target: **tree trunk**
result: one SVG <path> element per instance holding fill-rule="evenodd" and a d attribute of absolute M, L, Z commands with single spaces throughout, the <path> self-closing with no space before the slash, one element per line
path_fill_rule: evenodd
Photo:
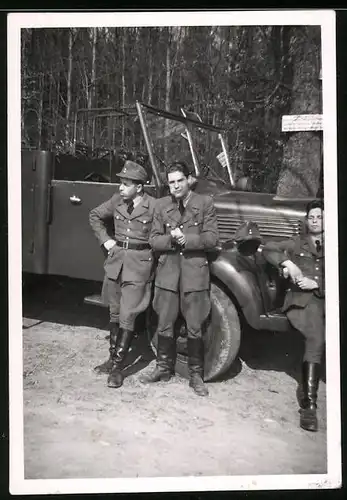
<path fill-rule="evenodd" d="M 149 45 L 148 43 L 149 51 L 149 67 L 148 86 L 148 104 L 150 105 L 152 100 L 153 84 L 153 57 L 151 39 L 151 30 L 149 30 Z"/>
<path fill-rule="evenodd" d="M 70 123 L 71 101 L 72 97 L 71 92 L 72 66 L 72 51 L 73 37 L 73 33 L 72 29 L 69 30 L 68 49 L 68 60 L 67 83 L 67 96 L 66 115 L 65 117 L 66 119 L 65 137 L 66 141 L 70 141 Z"/>
<path fill-rule="evenodd" d="M 96 68 L 96 52 L 97 32 L 97 28 L 92 28 L 92 55 L 91 74 L 90 89 L 88 97 L 88 109 L 92 109 L 95 98 L 95 90 Z M 95 143 L 95 119 L 92 122 L 92 128 L 91 132 L 92 136 L 91 144 L 92 148 L 92 151 L 94 151 Z M 87 123 L 90 123 L 89 119 Z"/>
<path fill-rule="evenodd" d="M 22 29 L 21 44 L 21 100 L 21 135 L 22 141 L 26 139 L 25 122 L 25 101 L 24 97 L 26 97 L 27 75 L 27 67 L 26 46 L 26 42 L 25 31 L 26 30 Z"/>
<path fill-rule="evenodd" d="M 58 133 L 58 123 L 59 107 L 59 103 L 60 97 L 59 99 L 60 91 L 60 82 L 59 73 L 58 76 L 56 86 L 56 95 L 54 111 L 53 131 L 55 140 L 56 142 L 58 139 L 57 135 Z"/>
<path fill-rule="evenodd" d="M 126 98 L 126 92 L 125 71 L 125 43 L 126 31 L 124 28 L 121 33 L 122 40 L 121 44 L 122 50 L 122 77 L 121 81 L 122 91 L 122 108 L 125 108 Z M 125 136 L 124 123 L 122 123 L 122 147 L 124 146 Z"/>
<path fill-rule="evenodd" d="M 39 96 L 38 117 L 38 141 L 37 148 L 40 150 L 42 146 L 42 138 L 43 118 L 43 91 L 44 87 L 43 82 L 43 74 L 40 74 L 39 79 Z"/>
<path fill-rule="evenodd" d="M 304 131 L 288 133 L 288 138 L 284 148 L 282 168 L 277 188 L 277 195 L 281 196 L 296 197 L 316 196 L 319 189 L 321 170 L 321 138 L 319 132 Z M 298 37 L 298 28 L 293 28 L 291 43 L 291 48 L 294 63 L 292 100 L 290 113 L 294 115 L 321 113 L 320 84 L 319 78 L 320 60 L 319 27 L 307 27 L 308 36 Z"/>
<path fill-rule="evenodd" d="M 168 29 L 168 38 L 166 48 L 166 76 L 165 99 L 165 109 L 168 110 L 170 109 L 170 97 L 171 77 L 170 79 L 171 73 L 171 62 L 170 39 L 170 28 L 166 28 Z M 165 124 L 164 133 L 165 137 L 164 146 L 164 159 L 165 163 L 168 163 L 168 120 L 165 120 Z"/>
<path fill-rule="evenodd" d="M 52 65 L 50 69 L 49 80 L 49 97 L 48 101 L 49 107 L 50 116 L 49 137 L 50 150 L 52 150 L 54 142 L 53 133 L 54 112 L 53 108 L 52 91 L 53 87 L 52 83 L 53 79 L 53 74 Z"/>

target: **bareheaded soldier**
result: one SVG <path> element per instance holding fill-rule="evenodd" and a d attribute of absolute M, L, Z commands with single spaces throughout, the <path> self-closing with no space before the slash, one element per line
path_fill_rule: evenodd
<path fill-rule="evenodd" d="M 131 161 L 126 161 L 119 176 L 121 180 L 119 190 L 113 197 L 90 212 L 90 224 L 101 245 L 105 247 L 108 252 L 108 256 L 105 262 L 105 275 L 102 293 L 104 302 L 108 304 L 110 315 L 110 356 L 108 360 L 94 369 L 99 373 L 109 373 L 107 385 L 114 388 L 120 387 L 123 382 L 122 367 L 134 335 L 134 326 L 136 317 L 148 307 L 151 296 L 151 283 L 153 279 L 153 260 L 152 251 L 148 241 L 152 222 L 155 199 L 144 192 L 143 187 L 147 179 L 147 174 L 143 167 Z M 110 238 L 105 224 L 111 217 L 114 222 L 114 238 Z"/>
<path fill-rule="evenodd" d="M 204 355 L 204 347 L 202 333 L 202 325 L 209 315 L 210 309 L 210 278 L 207 252 L 215 248 L 218 241 L 217 220 L 212 198 L 197 194 L 190 190 L 190 175 L 187 165 L 182 162 L 175 162 L 167 170 L 168 182 L 171 195 L 157 201 L 149 241 L 154 251 L 159 255 L 156 273 L 153 307 L 158 316 L 158 343 L 156 368 L 151 374 L 142 377 L 142 382 L 146 383 L 169 380 L 173 374 L 176 355 L 176 341 L 174 337 L 174 325 L 180 310 L 186 322 L 188 335 L 188 362 L 190 378 L 190 386 L 200 396 L 208 396 L 208 391 L 203 381 Z"/>
<path fill-rule="evenodd" d="M 320 367 L 325 345 L 325 296 L 324 273 L 324 208 L 323 201 L 318 199 L 310 202 L 306 208 L 306 232 L 289 240 L 268 242 L 263 249 L 263 254 L 266 260 L 272 264 L 283 268 L 284 273 L 289 279 L 287 291 L 284 302 L 283 309 L 293 327 L 303 335 L 305 340 L 305 348 L 302 366 L 302 386 L 303 398 L 301 402 L 300 417 L 300 427 L 309 431 L 317 431 L 318 425 L 316 412 L 317 406 L 317 396 L 320 377 Z"/>

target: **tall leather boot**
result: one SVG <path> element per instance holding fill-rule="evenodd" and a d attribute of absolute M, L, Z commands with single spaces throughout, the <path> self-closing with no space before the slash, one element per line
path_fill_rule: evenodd
<path fill-rule="evenodd" d="M 129 348 L 134 336 L 134 332 L 130 330 L 124 329 L 120 329 L 117 339 L 116 347 L 112 357 L 112 366 L 107 382 L 108 387 L 113 388 L 118 388 L 122 386 L 124 377 L 122 373 L 122 370 L 125 358 L 129 350 Z"/>
<path fill-rule="evenodd" d="M 153 383 L 161 381 L 168 382 L 174 373 L 175 362 L 176 356 L 176 341 L 174 338 L 160 335 L 158 335 L 158 342 L 157 355 L 156 366 L 154 370 L 150 373 L 141 377 L 140 380 L 143 383 Z"/>
<path fill-rule="evenodd" d="M 300 410 L 300 427 L 306 430 L 314 432 L 318 430 L 318 423 L 316 414 L 317 406 L 317 395 L 319 383 L 319 371 L 320 365 L 317 363 L 312 363 L 305 361 L 302 366 L 302 382 L 303 394 L 302 407 Z"/>
<path fill-rule="evenodd" d="M 114 322 L 110 322 L 110 344 L 109 351 L 110 355 L 108 359 L 103 363 L 102 364 L 95 367 L 94 366 L 94 371 L 99 374 L 106 374 L 110 373 L 111 370 L 113 365 L 112 361 L 112 357 L 115 351 L 117 338 L 119 331 L 119 324 Z"/>
<path fill-rule="evenodd" d="M 188 338 L 188 364 L 190 380 L 189 385 L 194 391 L 197 395 L 202 396 L 208 396 L 208 390 L 203 380 L 204 362 L 204 346 L 202 338 Z"/>

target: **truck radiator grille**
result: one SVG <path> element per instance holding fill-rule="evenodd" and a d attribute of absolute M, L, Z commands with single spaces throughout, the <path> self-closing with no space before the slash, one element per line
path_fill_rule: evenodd
<path fill-rule="evenodd" d="M 266 216 L 246 214 L 230 215 L 222 215 L 218 214 L 218 226 L 221 242 L 225 241 L 233 238 L 234 234 L 239 226 L 246 221 L 252 221 L 257 224 L 261 235 L 266 239 L 283 239 L 290 238 L 299 234 L 301 230 L 301 220 L 277 215 L 269 217 L 268 215 Z"/>

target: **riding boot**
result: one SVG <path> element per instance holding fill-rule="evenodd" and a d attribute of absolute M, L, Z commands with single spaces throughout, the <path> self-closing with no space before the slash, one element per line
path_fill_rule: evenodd
<path fill-rule="evenodd" d="M 152 383 L 160 381 L 168 382 L 174 373 L 175 362 L 176 354 L 176 342 L 174 338 L 160 335 L 158 335 L 158 341 L 157 354 L 156 367 L 150 374 L 144 375 L 140 379 L 142 383 Z"/>
<path fill-rule="evenodd" d="M 109 338 L 110 343 L 109 352 L 110 354 L 109 359 L 100 365 L 94 367 L 94 371 L 99 374 L 106 374 L 110 373 L 112 366 L 112 358 L 115 351 L 117 338 L 119 331 L 119 324 L 114 322 L 110 322 L 110 340 Z"/>
<path fill-rule="evenodd" d="M 317 363 L 312 363 L 305 361 L 302 366 L 302 384 L 303 394 L 302 407 L 300 410 L 300 427 L 306 430 L 314 432 L 318 430 L 318 425 L 316 413 L 317 409 L 317 395 L 319 383 L 319 371 L 320 365 Z"/>
<path fill-rule="evenodd" d="M 188 364 L 190 380 L 189 385 L 194 391 L 197 395 L 202 396 L 208 396 L 208 390 L 203 380 L 204 364 L 204 346 L 202 338 L 192 338 L 188 337 Z"/>
<path fill-rule="evenodd" d="M 107 382 L 108 387 L 115 388 L 122 386 L 124 377 L 123 378 L 122 370 L 125 358 L 129 350 L 132 341 L 134 336 L 134 332 L 130 330 L 124 329 L 120 329 L 119 336 L 118 334 L 115 350 L 112 357 L 112 366 Z"/>

